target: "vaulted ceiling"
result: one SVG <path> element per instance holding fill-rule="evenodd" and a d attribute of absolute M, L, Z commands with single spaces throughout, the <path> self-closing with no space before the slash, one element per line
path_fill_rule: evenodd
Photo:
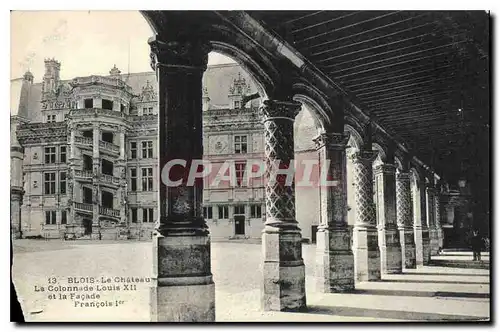
<path fill-rule="evenodd" d="M 248 11 L 250 15 L 265 27 L 284 39 L 345 91 L 362 111 L 368 114 L 391 134 L 398 138 L 421 159 L 439 172 L 454 178 L 475 167 L 478 160 L 486 162 L 485 157 L 489 151 L 489 22 L 487 12 L 387 11 Z"/>

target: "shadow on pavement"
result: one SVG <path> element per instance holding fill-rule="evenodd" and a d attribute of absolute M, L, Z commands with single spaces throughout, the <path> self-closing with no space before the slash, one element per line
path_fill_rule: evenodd
<path fill-rule="evenodd" d="M 490 298 L 490 295 L 487 293 L 477 293 L 455 292 L 417 291 L 407 290 L 369 289 L 357 289 L 352 292 L 354 294 L 379 295 L 383 296 L 418 297 L 446 297 L 469 298 Z"/>
<path fill-rule="evenodd" d="M 468 261 L 452 260 L 448 260 L 441 259 L 437 260 L 430 260 L 429 266 L 453 267 L 457 268 L 478 269 L 482 269 L 489 270 L 489 262 L 485 261 L 477 262 L 479 261 Z"/>
<path fill-rule="evenodd" d="M 358 317 L 370 317 L 388 319 L 408 320 L 439 321 L 463 321 L 467 320 L 472 321 L 489 320 L 489 317 L 466 316 L 462 315 L 440 314 L 436 313 L 414 312 L 393 310 L 371 309 L 350 307 L 338 306 L 324 306 L 312 305 L 308 307 L 308 313 L 315 314 L 323 314 L 339 316 Z"/>
<path fill-rule="evenodd" d="M 380 282 L 386 282 L 391 283 L 389 282 L 402 283 L 419 283 L 440 284 L 470 284 L 485 285 L 489 285 L 489 281 L 480 282 L 462 281 L 458 281 L 436 280 L 426 280 L 404 279 L 381 279 Z"/>
<path fill-rule="evenodd" d="M 455 273 L 436 273 L 418 272 L 404 272 L 403 275 L 419 275 L 426 276 L 424 275 L 433 276 L 457 276 L 476 277 L 488 277 L 491 275 L 487 274 L 479 274 L 481 273 L 475 274 Z"/>

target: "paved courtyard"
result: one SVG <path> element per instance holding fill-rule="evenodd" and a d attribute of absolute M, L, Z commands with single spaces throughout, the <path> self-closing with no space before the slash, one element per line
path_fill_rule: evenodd
<path fill-rule="evenodd" d="M 486 262 L 472 262 L 472 254 L 468 252 L 449 252 L 433 259 L 433 265 L 405 271 L 399 275 L 384 275 L 382 281 L 357 283 L 355 292 L 350 294 L 325 294 L 316 292 L 314 285 L 314 267 L 315 245 L 303 245 L 303 254 L 306 266 L 307 313 L 261 312 L 260 307 L 261 261 L 261 244 L 212 243 L 212 269 L 216 286 L 216 320 L 220 322 L 239 321 L 331 321 L 335 322 L 376 321 L 431 321 L 488 320 L 490 316 L 489 256 L 484 253 L 483 258 Z M 27 321 L 149 321 L 149 287 L 147 283 L 134 283 L 135 287 L 124 288 L 124 282 L 114 281 L 116 277 L 149 277 L 151 273 L 152 248 L 150 242 L 73 242 L 34 240 L 16 240 L 14 244 L 13 279 Z M 121 286 L 119 291 L 101 290 L 93 291 L 101 296 L 97 302 L 114 304 L 112 306 L 96 307 L 81 307 L 82 302 L 95 300 L 80 300 L 70 299 L 70 293 L 56 287 L 95 285 L 90 278 L 112 280 L 107 284 L 99 283 L 100 288 Z M 52 291 L 48 291 L 49 286 L 55 287 Z M 67 279 L 75 276 L 75 280 Z"/>

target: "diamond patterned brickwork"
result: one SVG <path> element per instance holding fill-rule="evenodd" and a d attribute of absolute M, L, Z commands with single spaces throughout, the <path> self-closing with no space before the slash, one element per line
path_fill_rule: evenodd
<path fill-rule="evenodd" d="M 273 167 L 287 168 L 294 155 L 293 120 L 300 110 L 301 104 L 292 102 L 281 102 L 266 100 L 260 108 L 260 113 L 264 126 L 265 149 L 266 163 L 266 177 L 267 179 L 265 187 L 266 199 L 266 216 L 269 221 L 278 220 L 282 221 L 295 219 L 295 193 L 294 182 L 286 183 L 286 176 L 279 176 L 275 179 L 271 179 Z"/>
<path fill-rule="evenodd" d="M 353 162 L 354 173 L 356 218 L 356 224 L 361 225 L 376 225 L 375 208 L 373 197 L 373 177 L 372 164 L 377 154 L 375 151 L 358 151 L 350 156 Z"/>
<path fill-rule="evenodd" d="M 412 218 L 413 214 L 411 194 L 410 179 L 410 174 L 405 172 L 398 172 L 396 175 L 396 199 L 397 219 L 397 223 L 399 227 L 412 227 Z"/>

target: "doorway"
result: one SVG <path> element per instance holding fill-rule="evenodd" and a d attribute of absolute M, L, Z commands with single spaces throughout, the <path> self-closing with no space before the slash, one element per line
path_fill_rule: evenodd
<path fill-rule="evenodd" d="M 87 218 L 83 219 L 84 235 L 88 235 L 92 234 L 92 220 L 90 219 L 85 219 Z"/>
<path fill-rule="evenodd" d="M 235 226 L 235 235 L 245 235 L 245 217 L 244 215 L 240 215 L 238 216 L 234 216 Z"/>

